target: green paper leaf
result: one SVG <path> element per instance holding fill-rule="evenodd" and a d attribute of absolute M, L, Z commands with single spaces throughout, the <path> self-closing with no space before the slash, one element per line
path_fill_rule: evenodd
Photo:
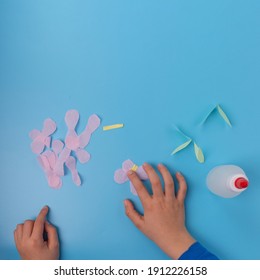
<path fill-rule="evenodd" d="M 223 110 L 219 105 L 217 105 L 217 109 L 220 115 L 229 126 L 232 127 L 231 123 L 225 112 Z"/>
<path fill-rule="evenodd" d="M 205 159 L 204 161 L 204 156 L 202 151 L 200 147 L 199 148 L 195 142 L 194 143 L 194 151 L 197 159 L 200 163 L 204 163 Z"/>
<path fill-rule="evenodd" d="M 192 141 L 190 138 L 190 140 L 182 144 L 175 149 L 175 150 L 170 154 L 173 155 L 187 147 L 191 142 Z"/>

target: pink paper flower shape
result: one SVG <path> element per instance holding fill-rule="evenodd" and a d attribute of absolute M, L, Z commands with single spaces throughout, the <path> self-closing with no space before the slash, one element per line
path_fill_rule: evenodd
<path fill-rule="evenodd" d="M 55 173 L 55 171 L 54 171 L 57 160 L 57 158 L 54 152 L 49 150 L 45 151 L 45 152 L 38 156 L 38 158 L 37 158 L 40 165 L 44 171 L 47 178 L 48 183 L 50 187 L 58 189 L 59 188 L 62 186 L 62 181 L 60 176 Z"/>
<path fill-rule="evenodd" d="M 127 176 L 127 172 L 132 169 L 133 170 L 135 171 L 141 180 L 147 180 L 148 178 L 148 177 L 145 171 L 142 166 L 138 166 L 133 163 L 130 159 L 128 159 L 122 163 L 122 168 L 115 171 L 114 175 L 114 179 L 116 183 L 121 184 L 125 183 L 125 182 L 129 181 L 128 177 Z M 130 188 L 131 192 L 135 195 L 137 195 L 136 189 L 135 188 L 131 182 L 130 183 Z"/>
<path fill-rule="evenodd" d="M 50 135 L 52 135 L 56 130 L 56 123 L 51 119 L 49 118 L 45 120 L 44 123 L 42 131 L 36 130 L 37 129 L 32 130 L 29 134 L 30 138 L 33 140 L 31 144 L 31 148 L 34 154 L 41 154 L 46 146 L 46 147 L 50 147 L 51 138 Z"/>
<path fill-rule="evenodd" d="M 65 140 L 66 148 L 70 149 L 70 150 L 74 151 L 78 159 L 81 163 L 86 163 L 90 158 L 90 154 L 84 149 L 88 144 L 90 140 L 90 138 L 93 132 L 99 127 L 100 123 L 100 118 L 96 115 L 94 114 L 89 117 L 88 122 L 84 131 L 79 135 L 75 131 L 77 124 L 79 120 L 79 115 L 78 111 L 74 110 L 70 110 L 66 113 L 65 120 L 66 124 L 68 128 L 68 132 Z"/>

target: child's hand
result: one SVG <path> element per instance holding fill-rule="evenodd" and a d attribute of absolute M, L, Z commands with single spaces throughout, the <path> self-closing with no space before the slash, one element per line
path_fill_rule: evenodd
<path fill-rule="evenodd" d="M 159 177 L 155 171 L 150 165 L 145 163 L 143 167 L 149 177 L 152 187 L 153 195 L 151 196 L 135 172 L 129 171 L 128 176 L 130 180 L 135 187 L 144 209 L 144 216 L 140 215 L 134 208 L 133 204 L 128 200 L 124 200 L 125 206 L 126 214 L 136 226 L 139 229 L 148 237 L 152 240 L 167 254 L 174 259 L 178 259 L 195 241 L 188 232 L 185 226 L 185 215 L 184 202 L 187 188 L 185 178 L 179 173 L 175 174 L 179 184 L 179 188 L 176 196 L 173 178 L 167 168 L 161 164 L 158 165 L 158 169 L 163 177 L 165 188 L 165 192 L 163 192 L 162 185 Z"/>
<path fill-rule="evenodd" d="M 35 221 L 30 220 L 25 221 L 24 224 L 18 224 L 14 232 L 14 237 L 17 249 L 22 259 L 27 260 L 57 260 L 59 257 L 59 242 L 57 232 L 55 227 L 49 224 L 46 220 L 46 216 L 48 212 L 48 206 L 43 207 Z M 43 235 L 45 231 L 47 234 L 47 241 L 44 240 Z"/>

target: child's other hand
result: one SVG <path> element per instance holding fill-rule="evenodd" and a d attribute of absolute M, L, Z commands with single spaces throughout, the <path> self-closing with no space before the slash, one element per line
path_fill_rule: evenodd
<path fill-rule="evenodd" d="M 145 163 L 143 167 L 148 176 L 152 186 L 153 195 L 151 196 L 135 172 L 129 171 L 128 176 L 136 190 L 143 206 L 144 210 L 144 216 L 140 215 L 134 208 L 133 204 L 128 200 L 124 201 L 125 205 L 126 215 L 130 218 L 137 228 L 141 230 L 144 234 L 152 240 L 167 254 L 174 259 L 178 259 L 195 241 L 186 229 L 185 222 L 185 215 L 184 202 L 187 188 L 185 178 L 179 173 L 175 174 L 179 184 L 179 188 L 176 196 L 173 178 L 167 168 L 161 164 L 158 165 L 158 169 L 163 177 L 165 190 L 163 191 L 162 185 L 159 177 L 151 165 Z"/>
<path fill-rule="evenodd" d="M 59 242 L 57 232 L 55 227 L 50 224 L 46 221 L 46 216 L 49 210 L 47 206 L 43 207 L 35 221 L 31 220 L 27 220 L 22 224 L 18 224 L 14 232 L 14 237 L 17 249 L 22 259 L 27 260 L 57 260 L 59 257 Z M 43 237 L 44 232 L 48 233 L 47 234 L 48 239 L 46 242 Z"/>

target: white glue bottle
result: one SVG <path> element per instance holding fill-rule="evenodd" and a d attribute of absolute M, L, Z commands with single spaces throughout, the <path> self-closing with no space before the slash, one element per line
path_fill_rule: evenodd
<path fill-rule="evenodd" d="M 207 177 L 206 182 L 208 189 L 215 194 L 222 197 L 227 198 L 231 198 L 236 196 L 240 194 L 247 189 L 248 185 L 249 185 L 249 181 L 243 170 L 239 167 L 234 165 L 221 165 L 223 166 L 218 166 L 212 169 L 209 173 Z"/>

